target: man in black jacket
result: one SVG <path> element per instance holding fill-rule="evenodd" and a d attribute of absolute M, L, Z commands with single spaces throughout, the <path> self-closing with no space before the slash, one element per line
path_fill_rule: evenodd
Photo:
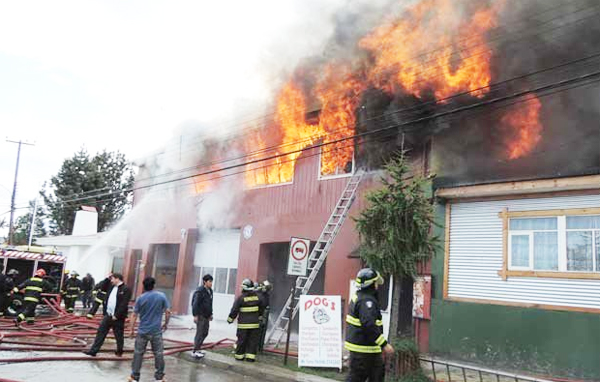
<path fill-rule="evenodd" d="M 192 312 L 196 326 L 196 333 L 194 343 L 194 348 L 191 355 L 196 358 L 204 358 L 204 353 L 201 349 L 202 345 L 208 334 L 209 330 L 209 323 L 213 317 L 213 290 L 212 292 L 213 277 L 209 274 L 203 275 L 203 285 L 198 287 L 193 296 L 192 301 Z"/>
<path fill-rule="evenodd" d="M 87 273 L 85 277 L 83 278 L 81 283 L 82 297 L 82 301 L 84 309 L 87 309 L 91 307 L 92 299 L 92 290 L 95 284 L 95 280 L 90 273 Z"/>
<path fill-rule="evenodd" d="M 124 329 L 125 323 L 128 313 L 128 305 L 131 298 L 131 291 L 123 282 L 123 276 L 115 272 L 110 279 L 112 286 L 108 293 L 103 305 L 103 310 L 104 316 L 97 331 L 96 337 L 92 346 L 85 354 L 95 356 L 103 344 L 106 336 L 111 328 L 112 328 L 117 344 L 115 355 L 121 356 L 123 352 L 124 342 Z"/>

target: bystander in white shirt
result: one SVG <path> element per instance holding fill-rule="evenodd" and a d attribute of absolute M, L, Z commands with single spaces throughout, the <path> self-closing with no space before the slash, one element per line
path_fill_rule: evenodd
<path fill-rule="evenodd" d="M 107 303 L 107 314 L 110 316 L 114 316 L 117 301 L 118 287 L 124 283 L 120 282 L 118 285 L 114 286 L 109 296 Z"/>

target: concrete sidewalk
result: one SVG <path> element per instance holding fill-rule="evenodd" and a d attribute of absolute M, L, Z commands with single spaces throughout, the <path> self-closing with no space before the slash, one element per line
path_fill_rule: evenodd
<path fill-rule="evenodd" d="M 169 326 L 171 328 L 162 334 L 165 338 L 193 343 L 196 330 L 196 325 L 193 321 L 193 316 L 189 315 L 183 316 L 179 315 L 175 316 L 172 316 Z M 210 327 L 208 336 L 205 342 L 215 342 L 227 338 L 234 340 L 236 339 L 236 324 L 228 324 L 227 321 L 221 320 L 214 320 L 210 322 Z"/>
<path fill-rule="evenodd" d="M 254 377 L 266 381 L 278 382 L 282 381 L 287 382 L 293 382 L 297 381 L 306 382 L 330 382 L 335 380 L 304 373 L 296 372 L 269 364 L 260 362 L 252 363 L 236 361 L 233 357 L 213 352 L 208 351 L 203 359 L 199 360 L 191 356 L 190 352 L 180 353 L 180 358 L 193 363 L 223 369 L 244 375 Z M 195 334 L 195 326 L 192 316 L 172 316 L 170 326 L 171 330 L 167 330 L 164 334 L 165 338 L 183 341 L 193 342 Z M 236 324 L 229 324 L 225 321 L 213 320 L 210 324 L 209 334 L 205 342 L 215 342 L 224 339 L 231 339 L 235 341 L 236 337 Z"/>
<path fill-rule="evenodd" d="M 188 353 L 180 353 L 179 357 L 188 361 L 199 364 L 203 363 L 208 366 L 216 368 L 220 368 L 225 370 L 271 382 L 340 382 L 335 380 L 314 375 L 297 372 L 283 368 L 260 362 L 252 363 L 237 361 L 231 356 L 220 354 L 213 352 L 207 351 L 205 357 L 200 360 L 194 358 Z"/>

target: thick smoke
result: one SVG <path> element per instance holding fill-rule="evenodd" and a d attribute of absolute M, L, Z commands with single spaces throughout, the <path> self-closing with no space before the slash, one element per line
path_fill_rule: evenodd
<path fill-rule="evenodd" d="M 530 154 L 511 160 L 506 158 L 505 138 L 511 133 L 503 123 L 503 116 L 521 111 L 528 104 L 522 100 L 502 103 L 470 113 L 465 113 L 436 128 L 441 131 L 433 138 L 435 150 L 434 171 L 438 173 L 437 186 L 451 186 L 474 183 L 589 174 L 600 171 L 600 130 L 598 126 L 600 111 L 598 100 L 599 88 L 597 82 L 573 84 L 572 88 L 562 87 L 538 93 L 540 103 L 541 140 Z M 599 3 L 592 1 L 525 1 L 512 3 L 501 15 L 498 29 L 488 38 L 494 48 L 492 63 L 492 83 L 498 83 L 483 101 L 541 87 L 596 71 L 600 64 L 598 59 L 585 60 L 574 64 L 568 63 L 595 54 L 600 41 L 600 26 L 597 22 Z M 554 70 L 546 71 L 517 80 L 502 82 L 562 64 L 566 65 Z"/>
<path fill-rule="evenodd" d="M 140 243 L 168 236 L 166 224 L 182 227 L 197 227 L 202 231 L 229 226 L 235 215 L 235 208 L 241 201 L 244 185 L 243 174 L 234 175 L 244 169 L 210 173 L 216 169 L 241 163 L 244 159 L 244 148 L 233 143 L 232 136 L 243 135 L 246 129 L 260 127 L 264 122 L 264 116 L 271 113 L 276 92 L 298 70 L 316 68 L 334 56 L 339 57 L 349 56 L 358 32 L 369 30 L 384 14 L 391 0 L 336 0 L 325 2 L 313 0 L 298 0 L 290 2 L 271 2 L 269 12 L 264 11 L 259 20 L 260 27 L 248 19 L 248 25 L 239 25 L 239 33 L 244 33 L 244 28 L 258 28 L 264 32 L 256 34 L 260 41 L 253 41 L 254 47 L 250 52 L 245 46 L 232 44 L 221 47 L 229 51 L 239 51 L 240 55 L 233 68 L 249 80 L 237 87 L 231 85 L 229 99 L 222 101 L 232 105 L 229 112 L 223 114 L 223 106 L 214 111 L 197 106 L 205 112 L 201 121 L 193 120 L 186 121 L 176 128 L 170 140 L 147 156 L 136 160 L 139 170 L 136 180 L 136 189 L 134 211 L 126 217 L 128 228 L 138 236 L 129 240 Z M 231 75 L 232 65 L 224 62 L 223 72 L 213 74 L 225 78 Z M 196 211 L 194 222 L 181 217 L 190 214 L 191 209 Z M 219 59 L 218 52 L 207 52 L 207 59 Z M 210 92 L 215 90 L 208 87 L 197 92 Z"/>

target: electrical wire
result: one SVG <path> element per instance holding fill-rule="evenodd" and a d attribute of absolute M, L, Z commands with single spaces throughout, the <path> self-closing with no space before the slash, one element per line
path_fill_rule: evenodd
<path fill-rule="evenodd" d="M 600 75 L 600 70 L 581 76 L 557 82 L 534 89 L 517 92 L 511 95 L 484 101 L 413 120 L 395 124 L 370 131 L 346 137 L 340 138 L 330 142 L 312 145 L 305 148 L 254 160 L 217 169 L 208 170 L 203 172 L 194 174 L 149 185 L 133 187 L 127 190 L 120 190 L 119 193 L 127 193 L 138 190 L 150 188 L 194 178 L 226 171 L 287 156 L 293 154 L 299 154 L 306 151 L 354 139 L 368 136 L 395 129 L 402 127 L 408 127 L 402 130 L 405 132 L 415 131 L 415 127 L 409 129 L 408 126 L 417 125 L 423 122 L 473 110 L 485 106 L 497 104 L 504 101 L 512 101 L 518 103 L 517 98 L 529 95 L 534 95 L 539 92 L 543 92 L 552 90 L 556 90 L 555 93 L 561 91 L 555 89 L 561 86 L 574 86 L 579 82 L 593 80 L 597 82 Z M 63 201 L 63 203 L 69 203 L 82 199 L 73 199 L 71 200 Z M 106 196 L 115 194 L 114 193 L 107 193 L 97 196 Z M 241 172 L 253 171 L 256 169 L 249 169 Z M 583 84 L 588 85 L 589 81 Z"/>

